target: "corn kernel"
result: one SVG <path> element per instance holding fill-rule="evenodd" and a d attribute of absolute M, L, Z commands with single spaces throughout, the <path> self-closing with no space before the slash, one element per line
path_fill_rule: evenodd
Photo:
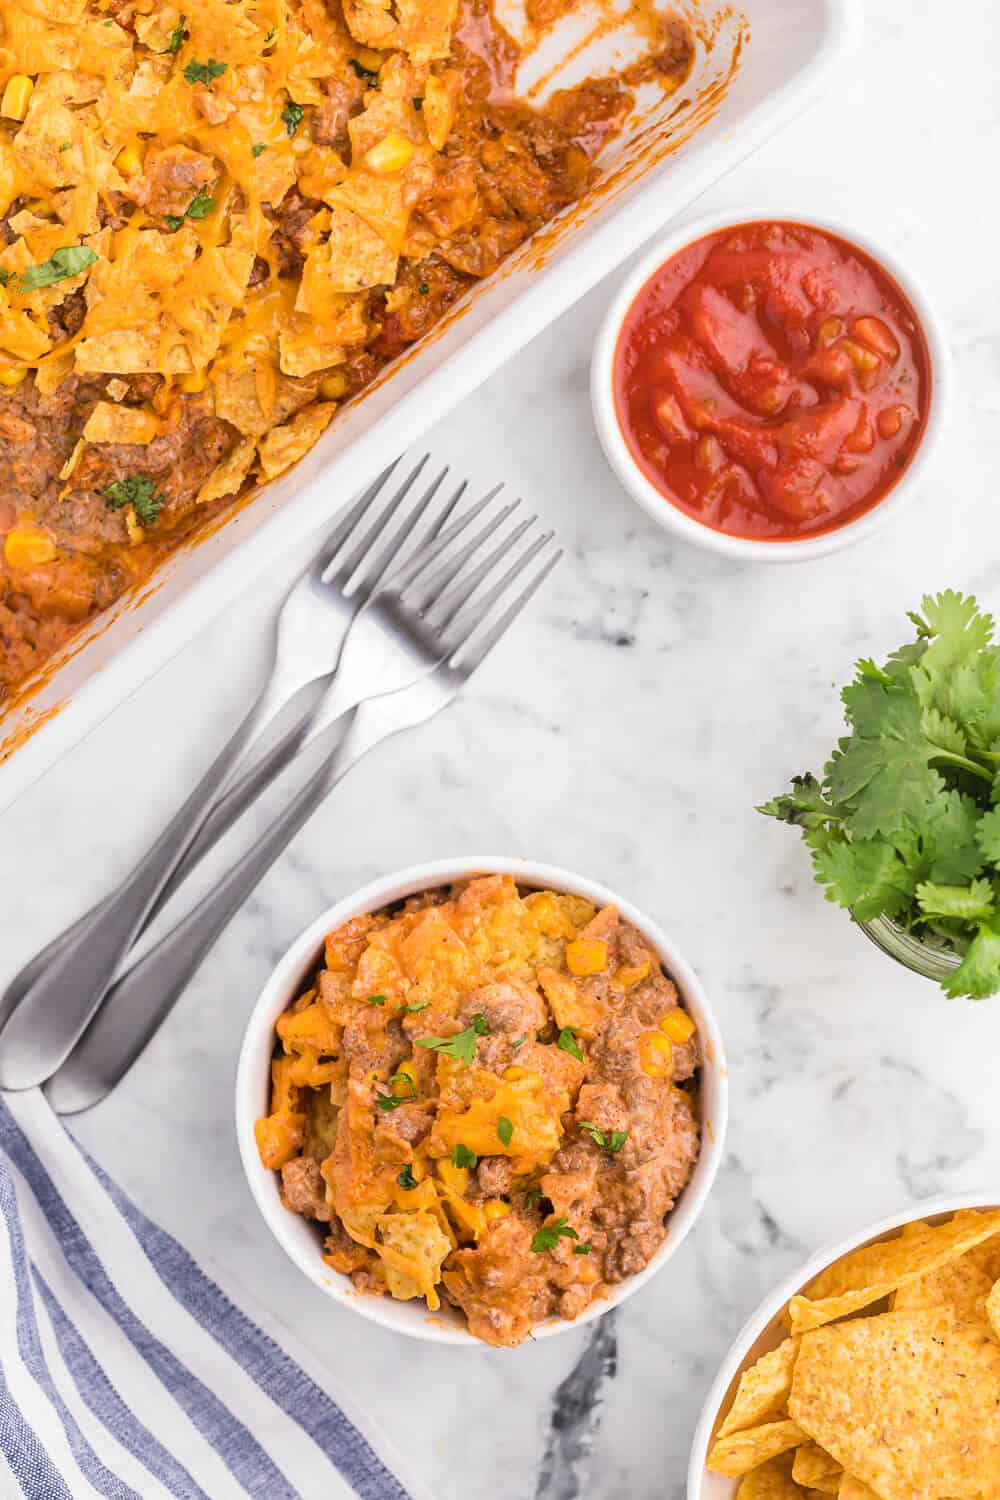
<path fill-rule="evenodd" d="M 516 1065 L 511 1065 L 505 1069 L 502 1075 L 504 1081 L 509 1082 L 528 1081 L 533 1084 L 540 1085 L 541 1079 L 539 1074 Z"/>
<path fill-rule="evenodd" d="M 358 62 L 360 66 L 368 72 L 377 73 L 382 65 L 384 58 L 384 54 L 376 49 L 363 46 L 358 46 L 353 49 L 353 59 Z"/>
<path fill-rule="evenodd" d="M 144 529 L 137 519 L 133 505 L 129 504 L 124 510 L 124 519 L 129 540 L 132 545 L 138 545 L 144 540 L 145 534 Z M 315 1049 L 307 1049 L 312 1056 L 307 1065 L 310 1072 L 318 1055 Z"/>
<path fill-rule="evenodd" d="M 414 143 L 406 137 L 394 132 L 389 132 L 384 138 L 365 153 L 364 161 L 369 170 L 379 175 L 388 175 L 402 170 L 413 157 L 415 149 Z"/>
<path fill-rule="evenodd" d="M 27 369 L 23 367 L 0 366 L 0 385 L 11 388 L 20 384 L 27 373 Z"/>
<path fill-rule="evenodd" d="M 184 376 L 179 383 L 181 390 L 187 393 L 198 393 L 204 390 L 207 382 L 207 373 L 204 369 Z"/>
<path fill-rule="evenodd" d="M 607 944 L 605 940 L 591 939 L 576 939 L 568 944 L 566 950 L 566 962 L 570 973 L 580 977 L 602 972 L 607 961 Z"/>
<path fill-rule="evenodd" d="M 640 1037 L 639 1044 L 640 1061 L 643 1071 L 652 1078 L 670 1078 L 673 1072 L 673 1047 L 671 1041 L 660 1032 L 646 1032 Z"/>
<path fill-rule="evenodd" d="M 651 969 L 651 963 L 647 960 L 640 964 L 628 966 L 623 966 L 619 968 L 615 976 L 616 982 L 623 987 L 632 988 L 647 978 Z"/>
<path fill-rule="evenodd" d="M 127 178 L 135 177 L 143 170 L 143 154 L 141 146 L 136 140 L 123 147 L 115 159 L 115 165 L 120 173 Z"/>
<path fill-rule="evenodd" d="M 15 74 L 7 81 L 0 104 L 0 114 L 7 118 L 20 121 L 24 120 L 34 87 L 34 80 L 25 74 Z"/>
<path fill-rule="evenodd" d="M 409 1079 L 416 1089 L 417 1083 L 417 1072 L 415 1064 L 412 1060 L 407 1060 L 401 1064 L 396 1071 L 397 1075 L 402 1075 Z"/>
<path fill-rule="evenodd" d="M 48 533 L 37 529 L 17 528 L 7 534 L 4 544 L 4 555 L 9 568 L 27 568 L 50 562 L 55 559 L 57 552 L 55 542 Z"/>
<path fill-rule="evenodd" d="M 499 1200 L 489 1200 L 483 1205 L 483 1209 L 487 1222 L 494 1222 L 507 1216 L 510 1212 L 510 1205 L 504 1201 Z"/>
<path fill-rule="evenodd" d="M 335 372 L 323 378 L 320 384 L 319 391 L 325 400 L 335 400 L 340 399 L 346 394 L 349 382 L 347 376 L 342 372 Z"/>
<path fill-rule="evenodd" d="M 674 1043 L 678 1045 L 684 1045 L 694 1034 L 696 1030 L 696 1024 L 688 1014 L 679 1007 L 675 1007 L 666 1014 L 659 1023 L 661 1031 Z"/>
<path fill-rule="evenodd" d="M 438 1175 L 447 1187 L 460 1196 L 464 1196 L 469 1180 L 469 1169 L 464 1167 L 457 1167 L 448 1159 L 438 1160 L 437 1167 Z"/>

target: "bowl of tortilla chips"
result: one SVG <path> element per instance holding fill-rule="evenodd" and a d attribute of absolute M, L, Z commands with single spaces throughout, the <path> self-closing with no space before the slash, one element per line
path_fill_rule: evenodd
<path fill-rule="evenodd" d="M 695 1436 L 688 1476 L 688 1500 L 913 1500 L 1000 1500 L 1000 1194 L 924 1203 L 920 1219 L 913 1208 L 865 1229 L 816 1256 L 765 1301 L 743 1329 L 712 1387 Z"/>

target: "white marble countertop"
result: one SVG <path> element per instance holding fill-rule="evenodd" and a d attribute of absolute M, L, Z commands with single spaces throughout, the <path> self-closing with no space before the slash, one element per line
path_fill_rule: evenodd
<path fill-rule="evenodd" d="M 496 654 L 461 703 L 421 731 L 382 746 L 329 801 L 235 919 L 160 1035 L 114 1096 L 75 1125 L 81 1139 L 148 1212 L 275 1307 L 383 1421 L 441 1500 L 680 1500 L 692 1428 L 720 1358 L 760 1296 L 822 1242 L 934 1192 L 1000 1187 L 1000 1095 L 996 1087 L 997 1003 L 954 1002 L 880 956 L 817 891 L 798 838 L 752 811 L 794 772 L 820 765 L 839 727 L 836 693 L 857 655 L 888 652 L 906 635 L 904 613 L 925 592 L 953 585 L 1000 606 L 1000 559 L 993 556 L 1000 461 L 1000 202 L 996 189 L 1000 120 L 994 61 L 1000 50 L 1000 11 L 977 0 L 869 0 L 866 48 L 824 102 L 699 202 L 698 210 L 780 200 L 802 211 L 832 209 L 886 236 L 925 277 L 950 330 L 958 373 L 956 411 L 920 502 L 880 538 L 831 559 L 789 570 L 735 566 L 675 543 L 646 520 L 609 475 L 591 428 L 587 394 L 588 350 L 616 278 L 595 291 L 440 425 L 428 445 L 477 480 L 503 475 L 558 527 L 568 556 L 529 620 Z M 574 868 L 618 888 L 667 926 L 704 979 L 727 1037 L 733 1078 L 729 1154 L 701 1224 L 666 1270 L 617 1315 L 564 1338 L 509 1352 L 466 1352 L 413 1344 L 358 1320 L 306 1285 L 269 1237 L 244 1185 L 231 1124 L 233 1072 L 244 1019 L 275 958 L 321 908 L 379 872 L 467 850 L 529 856 Z M 12 970 L 129 866 L 222 741 L 262 673 L 273 606 L 300 562 L 290 557 L 24 797 L 0 822 L 1 968 Z"/>

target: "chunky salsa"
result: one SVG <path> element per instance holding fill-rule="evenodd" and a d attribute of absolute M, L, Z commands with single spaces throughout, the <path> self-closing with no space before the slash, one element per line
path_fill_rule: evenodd
<path fill-rule="evenodd" d="M 597 147 L 620 128 L 633 104 L 631 74 L 588 81 L 533 108 L 514 96 L 519 50 L 483 0 L 29 0 L 0 0 L 0 703 L 85 622 L 149 573 L 182 540 L 254 484 L 274 478 L 308 450 L 341 404 L 366 386 L 386 363 L 423 335 L 464 292 L 589 185 Z M 694 42 L 685 24 L 658 14 L 645 76 L 673 90 L 690 69 Z"/>
<path fill-rule="evenodd" d="M 546 1317 L 575 1318 L 612 1286 L 643 1268 L 667 1238 L 667 1216 L 691 1175 L 700 1148 L 696 1082 L 701 1059 L 696 1026 L 648 941 L 611 906 L 599 910 L 581 897 L 550 891 L 520 891 L 510 876 L 488 875 L 408 900 L 402 907 L 354 918 L 327 936 L 323 968 L 278 1022 L 269 1114 L 255 1125 L 262 1164 L 277 1171 L 285 1207 L 317 1223 L 325 1260 L 363 1292 L 457 1308 L 474 1335 L 493 1345 L 517 1345 Z"/>
<path fill-rule="evenodd" d="M 677 507 L 700 522 L 731 535 L 778 542 L 825 533 L 859 517 L 885 497 L 908 465 L 920 441 L 929 406 L 931 376 L 927 346 L 914 309 L 891 277 L 862 250 L 821 229 L 793 223 L 750 223 L 706 237 L 678 253 L 650 278 L 627 313 L 617 345 L 614 374 L 617 410 L 623 434 L 643 474 Z"/>

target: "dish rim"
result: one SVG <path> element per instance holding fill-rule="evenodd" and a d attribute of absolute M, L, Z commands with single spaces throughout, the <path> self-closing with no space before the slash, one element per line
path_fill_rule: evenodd
<path fill-rule="evenodd" d="M 667 1237 L 644 1269 L 619 1284 L 606 1299 L 590 1305 L 576 1320 L 552 1319 L 536 1327 L 526 1344 L 578 1329 L 626 1301 L 674 1256 L 704 1209 L 723 1158 L 728 1120 L 728 1073 L 721 1031 L 698 975 L 662 928 L 631 902 L 600 883 L 555 865 L 494 855 L 470 855 L 419 863 L 371 881 L 318 915 L 287 948 L 262 989 L 247 1020 L 236 1072 L 235 1117 L 238 1149 L 251 1194 L 266 1225 L 298 1269 L 325 1294 L 377 1325 L 426 1341 L 479 1350 L 491 1348 L 465 1328 L 436 1318 L 421 1299 L 406 1303 L 356 1292 L 349 1278 L 322 1262 L 314 1225 L 285 1209 L 279 1198 L 275 1171 L 261 1165 L 252 1129 L 267 1093 L 267 1064 L 273 1048 L 274 1024 L 318 962 L 324 935 L 353 916 L 378 909 L 405 896 L 479 874 L 509 874 L 525 885 L 583 895 L 600 905 L 612 904 L 650 939 L 674 980 L 704 1042 L 701 1085 L 702 1144 L 692 1176 L 670 1214 Z"/>
<path fill-rule="evenodd" d="M 712 1474 L 706 1467 L 706 1460 L 717 1421 L 731 1385 L 747 1365 L 753 1348 L 788 1302 L 821 1272 L 852 1251 L 885 1238 L 894 1231 L 918 1220 L 943 1216 L 964 1210 L 1000 1207 L 1000 1192 L 981 1191 L 977 1193 L 941 1194 L 929 1199 L 912 1203 L 902 1210 L 864 1225 L 854 1232 L 819 1249 L 796 1271 L 788 1276 L 760 1302 L 738 1333 L 722 1363 L 705 1399 L 693 1439 L 687 1478 L 687 1500 L 707 1500 L 704 1487 L 707 1478 L 723 1481 L 725 1476 Z M 737 1480 L 733 1480 L 732 1497 L 736 1495 Z"/>
<path fill-rule="evenodd" d="M 915 497 L 938 448 L 951 405 L 954 380 L 947 330 L 921 277 L 887 243 L 846 216 L 793 209 L 787 202 L 765 200 L 761 205 L 744 204 L 700 216 L 675 226 L 633 269 L 620 286 L 604 316 L 595 341 L 590 370 L 591 407 L 598 438 L 610 468 L 631 498 L 661 527 L 705 549 L 735 560 L 784 564 L 818 559 L 859 543 L 879 531 Z M 723 533 L 686 514 L 645 476 L 629 448 L 618 417 L 614 391 L 615 356 L 624 320 L 648 281 L 677 254 L 710 235 L 750 224 L 772 222 L 799 225 L 831 234 L 864 252 L 896 283 L 915 311 L 927 346 L 930 377 L 930 405 L 920 439 L 905 471 L 882 499 L 854 520 L 816 536 L 784 540 L 764 540 Z"/>

